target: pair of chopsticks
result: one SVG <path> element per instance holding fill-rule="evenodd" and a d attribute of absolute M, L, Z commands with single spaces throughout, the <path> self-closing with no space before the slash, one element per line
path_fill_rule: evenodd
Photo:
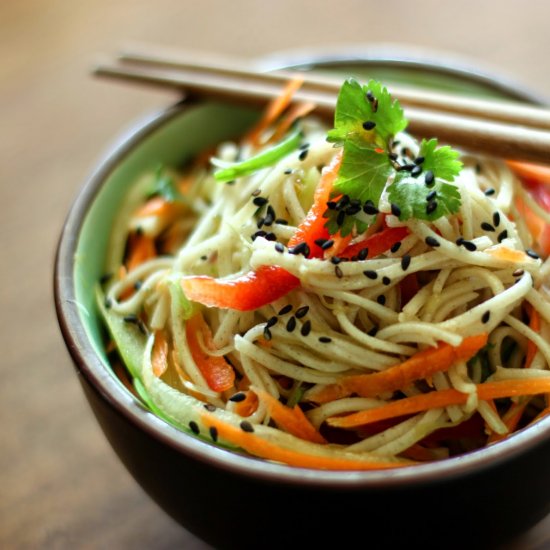
<path fill-rule="evenodd" d="M 440 141 L 457 145 L 476 152 L 509 159 L 550 164 L 550 110 L 514 101 L 480 99 L 398 86 L 389 86 L 390 93 L 402 103 L 409 123 L 408 130 L 419 137 L 437 137 Z M 256 105 L 264 105 L 279 95 L 283 86 L 289 79 L 303 76 L 304 82 L 293 101 L 311 101 L 317 105 L 316 112 L 322 115 L 333 116 L 338 91 L 342 83 L 341 79 L 291 71 L 263 73 L 248 69 L 242 64 L 205 58 L 195 54 L 151 48 L 142 49 L 138 47 L 124 52 L 113 62 L 99 64 L 94 70 L 94 75 L 184 91 L 187 96 Z"/>

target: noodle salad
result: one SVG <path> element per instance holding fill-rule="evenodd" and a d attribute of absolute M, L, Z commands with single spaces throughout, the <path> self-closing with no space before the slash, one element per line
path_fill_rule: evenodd
<path fill-rule="evenodd" d="M 537 421 L 550 411 L 550 290 L 544 285 L 550 271 L 550 177 L 543 167 L 474 156 L 426 138 L 419 142 L 406 132 L 407 122 L 400 104 L 376 80 L 363 85 L 350 78 L 341 86 L 332 129 L 314 117 L 314 104 L 291 102 L 300 80 L 291 81 L 247 135 L 206 152 L 180 171 L 165 166 L 139 180 L 127 196 L 112 230 L 105 275 L 97 289 L 98 304 L 110 336 L 109 348 L 120 360 L 114 370 L 154 413 L 181 429 L 235 451 L 294 466 L 322 469 L 361 470 L 401 467 L 447 458 L 488 446 Z"/>

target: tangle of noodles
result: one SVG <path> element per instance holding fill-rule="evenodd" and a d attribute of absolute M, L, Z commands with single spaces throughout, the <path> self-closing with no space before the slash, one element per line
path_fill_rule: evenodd
<path fill-rule="evenodd" d="M 401 223 L 383 195 L 376 223 L 364 234 L 354 234 L 350 243 L 338 239 L 315 258 L 287 246 L 310 209 L 321 174 L 340 152 L 326 141 L 326 128 L 313 117 L 300 120 L 304 145 L 272 165 L 226 183 L 215 181 L 212 165 L 202 159 L 187 167 L 183 174 L 169 173 L 184 196 L 172 202 L 134 190 L 113 230 L 113 245 L 106 270 L 114 274 L 105 286 L 101 304 L 107 320 L 118 316 L 143 358 L 133 373 L 137 388 L 156 413 L 185 430 L 268 459 L 319 468 L 387 467 L 443 458 L 483 447 L 530 423 L 548 408 L 550 351 L 550 305 L 543 277 L 550 267 L 531 250 L 543 255 L 517 200 L 535 202 L 503 161 L 462 154 L 463 169 L 454 182 L 463 200 L 458 213 L 430 222 L 413 219 Z M 297 282 L 274 300 L 246 312 L 237 307 L 212 307 L 187 300 L 180 284 L 183 279 L 231 281 L 274 265 L 297 278 Z M 471 337 L 485 335 L 484 345 L 469 357 L 458 356 L 444 367 L 391 388 L 364 394 L 345 384 L 356 376 L 381 374 L 434 347 L 457 350 Z M 374 257 L 338 257 L 339 253 L 386 228 L 405 227 L 402 239 Z M 220 144 L 214 155 L 217 168 L 253 156 L 274 145 L 244 142 Z M 453 397 L 441 406 L 405 410 L 377 421 L 360 420 L 390 405 L 413 402 L 434 393 Z M 542 383 L 541 390 L 487 398 L 483 388 Z M 407 134 L 396 136 L 411 162 L 418 153 L 418 143 Z M 536 213 L 550 223 L 550 216 L 539 206 Z M 120 346 L 113 322 L 109 324 L 115 343 Z"/>

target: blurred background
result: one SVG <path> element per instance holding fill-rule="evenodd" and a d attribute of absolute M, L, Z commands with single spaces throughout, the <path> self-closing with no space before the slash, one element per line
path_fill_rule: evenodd
<path fill-rule="evenodd" d="M 128 42 L 143 42 L 269 62 L 313 52 L 358 51 L 382 44 L 412 55 L 437 56 L 507 78 L 545 98 L 550 98 L 549 39 L 550 2 L 543 0 L 463 0 L 459 2 L 383 0 L 279 0 L 275 1 L 101 0 L 82 2 L 72 0 L 1 0 L 0 9 L 0 343 L 2 348 L 0 395 L 0 548 L 208 548 L 173 522 L 135 484 L 109 448 L 86 405 L 59 332 L 54 313 L 51 287 L 55 246 L 63 222 L 74 196 L 107 146 L 137 119 L 176 100 L 178 95 L 92 79 L 90 70 L 101 54 L 111 54 Z M 509 548 L 542 548 L 550 530 L 548 519 Z"/>

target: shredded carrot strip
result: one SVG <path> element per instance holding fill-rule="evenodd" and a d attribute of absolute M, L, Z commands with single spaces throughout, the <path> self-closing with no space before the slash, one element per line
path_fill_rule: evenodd
<path fill-rule="evenodd" d="M 291 434 L 302 439 L 316 443 L 324 444 L 327 443 L 325 439 L 313 426 L 298 405 L 293 408 L 288 407 L 263 390 L 257 390 L 258 396 L 266 405 L 270 415 L 278 427 Z"/>
<path fill-rule="evenodd" d="M 465 338 L 459 346 L 455 347 L 448 344 L 444 344 L 418 352 L 402 363 L 376 373 L 344 377 L 340 382 L 323 387 L 316 391 L 311 391 L 307 394 L 309 400 L 319 403 L 324 403 L 347 396 L 354 393 L 362 397 L 373 397 L 382 393 L 405 388 L 413 382 L 430 376 L 437 372 L 446 371 L 456 362 L 470 360 L 487 342 L 488 335 L 483 333 Z"/>
<path fill-rule="evenodd" d="M 257 409 L 259 404 L 259 400 L 257 394 L 250 390 L 246 390 L 241 392 L 245 394 L 245 399 L 235 404 L 235 408 L 234 409 L 235 413 L 242 417 L 248 417 L 252 415 Z"/>
<path fill-rule="evenodd" d="M 316 105 L 311 102 L 303 102 L 297 104 L 290 108 L 287 114 L 282 118 L 269 141 L 274 142 L 278 141 L 283 138 L 295 121 L 305 116 L 315 109 Z"/>
<path fill-rule="evenodd" d="M 525 262 L 529 257 L 522 251 L 512 249 L 504 246 L 499 245 L 493 247 L 487 248 L 484 252 L 492 256 L 497 259 L 508 262 L 513 263 L 518 263 Z"/>
<path fill-rule="evenodd" d="M 532 330 L 538 333 L 541 327 L 541 321 L 540 316 L 537 310 L 529 304 L 530 314 L 529 326 Z M 524 367 L 529 369 L 538 350 L 537 346 L 532 340 L 528 339 L 527 344 L 527 349 L 525 363 Z"/>
<path fill-rule="evenodd" d="M 152 365 L 153 374 L 158 377 L 162 376 L 168 367 L 168 343 L 164 331 L 155 331 L 154 341 L 151 359 Z"/>
<path fill-rule="evenodd" d="M 427 393 L 394 401 L 382 406 L 341 417 L 332 417 L 327 420 L 329 425 L 342 428 L 352 428 L 380 420 L 413 414 L 436 408 L 465 404 L 468 399 L 468 394 L 460 392 L 454 389 L 447 389 Z M 476 386 L 479 399 L 484 401 L 501 398 L 545 393 L 550 391 L 550 376 L 546 378 L 523 380 L 505 380 L 480 384 Z"/>
<path fill-rule="evenodd" d="M 154 196 L 148 200 L 141 206 L 135 211 L 134 216 L 138 217 L 142 217 L 155 216 L 162 217 L 167 215 L 171 213 L 174 207 L 174 203 L 169 202 L 164 198 L 160 196 Z"/>
<path fill-rule="evenodd" d="M 131 233 L 128 239 L 128 252 L 125 264 L 128 271 L 130 271 L 146 261 L 155 257 L 156 253 L 155 243 L 153 238 L 141 233 Z"/>
<path fill-rule="evenodd" d="M 219 437 L 241 448 L 251 454 L 259 457 L 287 464 L 292 466 L 305 468 L 335 470 L 369 470 L 395 468 L 414 464 L 414 462 L 405 460 L 399 461 L 390 461 L 376 460 L 368 461 L 364 460 L 312 455 L 306 453 L 284 448 L 276 444 L 261 438 L 256 435 L 226 423 L 213 415 L 203 412 L 201 418 L 205 425 L 216 430 Z"/>
<path fill-rule="evenodd" d="M 203 341 L 207 349 L 215 349 L 212 339 L 212 335 L 210 329 L 199 312 L 186 322 L 186 334 L 189 347 L 192 357 L 205 379 L 209 387 L 214 391 L 221 392 L 229 389 L 233 387 L 235 379 L 235 373 L 231 365 L 228 364 L 223 357 L 219 356 L 210 355 L 204 351 L 200 344 L 198 333 L 202 335 Z"/>
<path fill-rule="evenodd" d="M 243 140 L 249 142 L 254 146 L 258 146 L 263 133 L 282 113 L 289 105 L 295 92 L 300 88 L 303 83 L 304 79 L 299 77 L 289 81 L 283 90 L 281 94 L 270 103 L 261 119 L 258 122 L 248 133 Z"/>
<path fill-rule="evenodd" d="M 550 167 L 546 165 L 540 165 L 531 163 L 508 160 L 506 163 L 517 176 L 523 179 L 532 180 L 543 184 L 550 185 Z"/>

